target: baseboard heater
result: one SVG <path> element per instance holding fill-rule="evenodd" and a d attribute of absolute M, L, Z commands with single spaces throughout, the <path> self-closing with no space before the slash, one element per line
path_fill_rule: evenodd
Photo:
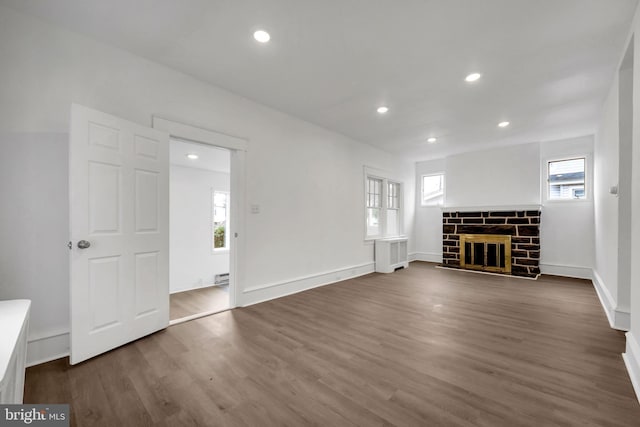
<path fill-rule="evenodd" d="M 229 285 L 229 273 L 225 273 L 221 274 L 216 274 L 214 280 L 214 284 L 218 286 L 222 286 Z"/>

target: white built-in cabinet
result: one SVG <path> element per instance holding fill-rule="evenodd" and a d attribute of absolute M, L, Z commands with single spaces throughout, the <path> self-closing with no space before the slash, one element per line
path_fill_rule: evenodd
<path fill-rule="evenodd" d="M 408 267 L 408 251 L 407 247 L 408 239 L 405 237 L 397 237 L 393 238 L 389 238 L 379 239 L 375 241 L 375 268 L 376 272 L 385 273 L 393 273 L 397 268 Z"/>
<path fill-rule="evenodd" d="M 0 301 L 0 327 L 2 331 L 0 338 L 0 404 L 23 404 L 24 383 L 26 362 L 26 353 L 30 306 L 31 302 L 27 300 L 11 300 L 7 301 Z"/>

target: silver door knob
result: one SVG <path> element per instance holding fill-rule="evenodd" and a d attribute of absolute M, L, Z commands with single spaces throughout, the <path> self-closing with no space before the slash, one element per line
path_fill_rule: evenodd
<path fill-rule="evenodd" d="M 90 247 L 91 245 L 89 241 L 84 240 L 80 240 L 77 244 L 77 247 L 80 249 L 85 249 Z"/>

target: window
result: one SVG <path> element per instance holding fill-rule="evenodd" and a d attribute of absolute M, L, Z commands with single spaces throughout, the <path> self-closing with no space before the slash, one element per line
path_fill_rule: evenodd
<path fill-rule="evenodd" d="M 381 234 L 380 229 L 380 214 L 382 207 L 382 179 L 367 177 L 367 188 L 366 192 L 367 200 L 366 204 L 367 210 L 367 236 L 377 236 Z"/>
<path fill-rule="evenodd" d="M 439 173 L 435 174 L 422 176 L 422 206 L 439 206 L 443 205 L 444 199 L 444 173 Z"/>
<path fill-rule="evenodd" d="M 387 191 L 387 224 L 386 235 L 399 235 L 400 233 L 399 221 L 400 217 L 399 213 L 400 209 L 400 184 L 395 182 L 388 182 Z"/>
<path fill-rule="evenodd" d="M 229 235 L 228 231 L 229 219 L 229 193 L 225 192 L 213 191 L 213 250 L 229 249 Z"/>
<path fill-rule="evenodd" d="M 398 182 L 389 180 L 385 178 L 366 174 L 365 178 L 366 230 L 365 239 L 373 239 L 388 236 L 399 236 L 402 232 L 401 222 L 402 214 L 402 184 Z"/>
<path fill-rule="evenodd" d="M 586 160 L 584 156 L 580 158 L 567 159 L 552 161 L 548 161 L 548 174 L 547 178 L 548 186 L 548 200 L 578 200 L 586 198 L 585 179 Z"/>

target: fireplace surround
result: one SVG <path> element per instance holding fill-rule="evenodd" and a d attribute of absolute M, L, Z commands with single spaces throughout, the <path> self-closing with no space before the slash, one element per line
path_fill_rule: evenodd
<path fill-rule="evenodd" d="M 443 211 L 443 265 L 449 267 L 474 269 L 533 278 L 537 277 L 540 273 L 539 263 L 540 257 L 540 228 L 541 212 L 539 208 L 523 210 L 485 210 L 463 211 Z M 510 254 L 503 253 L 507 256 L 505 264 L 510 263 L 510 271 L 497 271 L 496 266 L 486 262 L 486 254 L 482 265 L 464 262 L 469 260 L 465 247 L 461 247 L 461 239 L 463 235 L 495 235 L 510 236 Z M 467 255 L 467 259 L 461 259 L 461 255 Z"/>

